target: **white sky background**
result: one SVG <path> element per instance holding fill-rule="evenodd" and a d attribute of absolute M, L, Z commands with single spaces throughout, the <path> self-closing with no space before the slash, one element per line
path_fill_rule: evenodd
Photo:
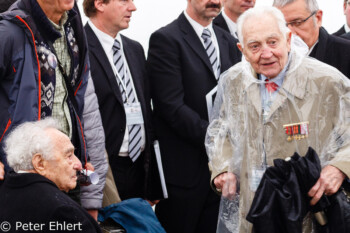
<path fill-rule="evenodd" d="M 124 35 L 141 43 L 145 50 L 146 54 L 147 54 L 149 38 L 152 33 L 161 27 L 166 25 L 176 19 L 187 6 L 187 0 L 134 0 L 137 9 L 132 16 L 129 28 L 120 32 Z M 323 25 L 330 34 L 338 30 L 345 22 L 345 17 L 343 13 L 343 0 L 318 0 L 319 7 L 323 12 Z M 256 6 L 263 5 L 272 5 L 273 0 L 256 0 Z M 81 9 L 84 25 L 87 20 L 82 10 L 82 4 L 83 0 L 79 0 L 79 5 Z"/>

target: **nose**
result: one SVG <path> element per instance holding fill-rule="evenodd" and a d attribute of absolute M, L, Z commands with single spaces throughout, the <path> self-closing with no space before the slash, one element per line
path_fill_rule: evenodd
<path fill-rule="evenodd" d="M 297 34 L 295 29 L 296 28 L 290 25 L 288 25 L 288 27 L 293 34 Z"/>
<path fill-rule="evenodd" d="M 261 56 L 261 58 L 267 59 L 272 57 L 273 54 L 270 48 L 268 47 L 264 48 L 263 48 Z"/>
<path fill-rule="evenodd" d="M 130 2 L 129 11 L 136 11 L 137 9 L 133 1 Z"/>
<path fill-rule="evenodd" d="M 211 0 L 210 3 L 213 4 L 221 4 L 221 1 L 219 0 Z"/>
<path fill-rule="evenodd" d="M 79 159 L 74 155 L 73 165 L 73 169 L 77 171 L 83 170 L 82 169 L 82 165 Z"/>

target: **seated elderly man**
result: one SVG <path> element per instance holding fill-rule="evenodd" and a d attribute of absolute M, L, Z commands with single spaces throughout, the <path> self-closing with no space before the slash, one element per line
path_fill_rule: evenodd
<path fill-rule="evenodd" d="M 74 154 L 74 148 L 68 137 L 59 130 L 55 120 L 49 118 L 35 122 L 28 122 L 18 126 L 15 130 L 10 133 L 5 142 L 5 150 L 8 162 L 15 172 L 9 173 L 4 182 L 0 187 L 0 222 L 6 223 L 1 230 L 12 232 L 36 231 L 47 232 L 101 232 L 97 223 L 87 212 L 74 201 L 64 193 L 76 187 L 77 181 L 77 171 L 81 170 L 82 166 L 79 160 Z"/>
<path fill-rule="evenodd" d="M 234 201 L 239 207 L 236 213 L 226 212 L 223 217 L 228 216 L 227 221 L 232 221 L 230 232 L 238 232 L 245 233 L 252 232 L 252 225 L 245 220 L 253 199 L 254 194 L 267 167 L 273 165 L 273 160 L 277 158 L 285 159 L 297 152 L 301 155 L 305 155 L 309 147 L 313 148 L 319 156 L 323 167 L 318 181 L 308 192 L 311 200 L 310 204 L 315 205 L 323 194 L 329 195 L 333 194 L 338 190 L 346 176 L 350 176 L 350 128 L 349 124 L 350 108 L 350 84 L 348 79 L 340 72 L 334 68 L 314 59 L 301 55 L 291 42 L 291 33 L 287 27 L 282 13 L 274 7 L 258 7 L 246 11 L 238 20 L 239 47 L 246 59 L 230 68 L 219 84 L 217 97 L 211 122 L 207 132 L 206 141 L 206 146 L 210 161 L 209 166 L 212 173 L 212 183 L 213 188 L 227 197 L 239 199 Z M 306 217 L 303 224 L 303 232 L 312 232 L 310 218 Z M 235 209 L 230 206 L 222 211 L 231 211 Z"/>

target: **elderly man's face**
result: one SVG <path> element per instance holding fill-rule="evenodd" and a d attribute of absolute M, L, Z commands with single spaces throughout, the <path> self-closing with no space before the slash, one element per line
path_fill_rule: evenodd
<path fill-rule="evenodd" d="M 71 10 L 73 8 L 75 0 L 37 0 L 38 2 L 42 2 L 46 4 L 41 4 L 41 6 L 45 5 L 46 7 L 49 6 L 55 11 L 59 13 L 63 13 L 63 12 Z M 45 13 L 45 9 L 43 9 Z M 49 18 L 51 17 L 49 16 L 48 16 Z"/>
<path fill-rule="evenodd" d="M 57 185 L 59 189 L 67 192 L 72 189 L 76 188 L 77 178 L 77 171 L 81 170 L 82 168 L 81 162 L 78 159 L 74 154 L 74 148 L 70 140 L 66 135 L 59 131 L 55 129 L 48 129 L 47 131 L 50 137 L 53 144 L 53 160 L 44 160 L 45 166 L 44 176 L 52 181 Z"/>
<path fill-rule="evenodd" d="M 238 17 L 247 10 L 255 6 L 255 0 L 223 0 L 225 9 L 227 9 L 234 15 Z"/>
<path fill-rule="evenodd" d="M 246 59 L 257 73 L 262 74 L 269 78 L 274 78 L 282 71 L 286 64 L 288 59 L 288 53 L 290 50 L 290 39 L 291 33 L 289 33 L 287 38 L 284 37 L 279 28 L 275 18 L 270 15 L 263 16 L 265 17 L 249 18 L 243 23 L 243 38 L 244 48 L 239 43 L 238 46 L 244 55 Z"/>
<path fill-rule="evenodd" d="M 191 8 L 189 12 L 193 12 L 195 18 L 201 20 L 210 21 L 220 13 L 222 5 L 221 4 L 220 0 L 188 0 L 188 7 Z"/>
<path fill-rule="evenodd" d="M 318 39 L 319 33 L 319 29 L 322 24 L 322 11 L 318 11 L 312 16 L 313 12 L 310 12 L 307 10 L 305 0 L 297 0 L 294 2 L 286 5 L 280 9 L 284 15 L 285 19 L 288 24 L 289 29 L 295 34 L 299 36 L 308 46 L 310 48 L 315 44 Z M 299 25 L 295 25 L 292 23 L 297 21 L 303 22 Z M 308 18 L 310 16 L 312 17 Z"/>

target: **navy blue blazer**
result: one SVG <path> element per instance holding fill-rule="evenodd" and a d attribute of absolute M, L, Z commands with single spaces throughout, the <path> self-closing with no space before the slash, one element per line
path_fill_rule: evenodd
<path fill-rule="evenodd" d="M 310 57 L 313 57 L 319 60 L 336 68 L 349 78 L 350 78 L 350 41 L 340 37 L 328 34 L 328 33 L 322 26 L 319 31 L 319 35 L 318 42 L 310 54 Z"/>

